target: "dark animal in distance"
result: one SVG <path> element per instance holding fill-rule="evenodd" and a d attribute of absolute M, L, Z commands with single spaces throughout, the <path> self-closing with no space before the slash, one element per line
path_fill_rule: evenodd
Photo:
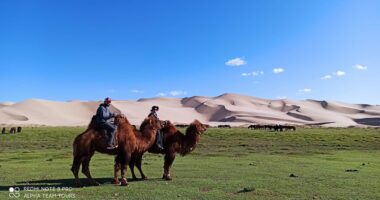
<path fill-rule="evenodd" d="M 15 134 L 16 132 L 16 128 L 14 127 L 13 126 L 10 130 L 10 131 L 11 134 Z"/>
<path fill-rule="evenodd" d="M 287 131 L 289 130 L 296 131 L 296 127 L 295 126 L 283 125 L 262 125 L 256 124 L 258 125 L 252 125 L 248 126 L 248 129 L 261 130 L 278 131 Z"/>
<path fill-rule="evenodd" d="M 6 128 L 2 128 L 2 132 L 0 133 L 5 134 L 6 132 Z"/>
<path fill-rule="evenodd" d="M 185 128 L 189 126 L 188 124 L 176 124 L 175 126 L 179 128 Z"/>
<path fill-rule="evenodd" d="M 218 128 L 231 128 L 231 126 L 229 125 L 218 125 Z"/>
<path fill-rule="evenodd" d="M 20 133 L 22 131 L 22 127 L 17 127 L 17 133 Z"/>

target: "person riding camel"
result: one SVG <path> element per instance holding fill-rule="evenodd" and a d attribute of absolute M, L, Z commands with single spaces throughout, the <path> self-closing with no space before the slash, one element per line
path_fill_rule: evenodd
<path fill-rule="evenodd" d="M 163 148 L 163 134 L 161 130 L 158 130 L 157 133 L 156 145 L 161 151 Z M 151 110 L 148 116 L 149 117 L 154 116 L 158 121 L 159 119 L 157 113 L 157 112 L 159 109 L 159 107 L 157 106 L 152 106 Z"/>
<path fill-rule="evenodd" d="M 107 149 L 112 149 L 117 148 L 117 144 L 116 146 L 112 143 L 114 143 L 114 139 L 116 132 L 117 128 L 116 125 L 113 124 L 109 121 L 117 115 L 116 113 L 111 113 L 109 109 L 109 107 L 111 103 L 111 98 L 107 97 L 102 104 L 100 104 L 97 110 L 96 115 L 96 121 L 99 127 L 106 130 L 108 138 L 108 145 Z"/>

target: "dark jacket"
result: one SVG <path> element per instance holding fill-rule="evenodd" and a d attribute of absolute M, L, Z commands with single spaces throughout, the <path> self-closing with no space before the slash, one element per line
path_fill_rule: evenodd
<path fill-rule="evenodd" d="M 155 111 L 151 111 L 149 115 L 148 116 L 148 117 L 153 116 L 158 120 L 159 120 L 157 113 Z"/>
<path fill-rule="evenodd" d="M 115 114 L 110 112 L 109 107 L 104 104 L 100 104 L 99 108 L 97 109 L 96 116 L 97 123 L 105 123 L 112 118 L 115 117 Z"/>

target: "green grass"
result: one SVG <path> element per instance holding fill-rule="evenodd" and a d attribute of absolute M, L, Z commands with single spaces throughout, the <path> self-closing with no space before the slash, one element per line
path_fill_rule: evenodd
<path fill-rule="evenodd" d="M 235 128 L 237 129 L 209 129 L 202 138 L 200 144 L 192 154 L 184 157 L 177 156 L 172 169 L 173 181 L 164 181 L 160 179 L 162 175 L 163 156 L 146 153 L 143 163 L 143 170 L 150 180 L 130 182 L 128 187 L 115 186 L 110 183 L 113 175 L 113 157 L 97 153 L 93 158 L 90 167 L 93 177 L 104 184 L 97 187 L 74 188 L 67 191 L 20 191 L 21 199 L 28 197 L 32 199 L 39 196 L 64 194 L 69 195 L 75 195 L 75 199 L 361 199 L 380 199 L 380 129 L 344 129 L 334 128 L 312 129 L 300 129 L 295 132 L 287 132 L 279 133 Z M 9 198 L 8 187 L 73 187 L 73 177 L 70 170 L 72 155 L 71 145 L 75 136 L 85 128 L 26 128 L 21 134 L 11 135 L 0 135 L 0 200 Z M 346 170 L 358 170 L 355 172 L 346 172 Z M 292 173 L 297 177 L 289 177 Z M 86 179 L 81 181 L 86 184 Z"/>

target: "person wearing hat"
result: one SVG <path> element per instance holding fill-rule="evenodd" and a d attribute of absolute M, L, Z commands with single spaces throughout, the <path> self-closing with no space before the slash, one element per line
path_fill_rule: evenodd
<path fill-rule="evenodd" d="M 156 145 L 161 151 L 163 148 L 163 136 L 161 130 L 158 130 L 157 133 Z M 157 106 L 152 106 L 151 110 L 148 116 L 149 117 L 154 116 L 158 121 L 159 119 L 157 113 L 157 112 L 159 109 L 159 107 Z"/>
<path fill-rule="evenodd" d="M 111 103 L 111 98 L 107 97 L 102 104 L 100 104 L 97 110 L 96 115 L 96 120 L 99 127 L 104 129 L 107 131 L 108 137 L 108 145 L 107 149 L 113 149 L 117 147 L 117 144 L 115 147 L 113 143 L 116 132 L 117 127 L 109 121 L 116 116 L 116 113 L 111 113 L 109 109 L 109 107 Z"/>

